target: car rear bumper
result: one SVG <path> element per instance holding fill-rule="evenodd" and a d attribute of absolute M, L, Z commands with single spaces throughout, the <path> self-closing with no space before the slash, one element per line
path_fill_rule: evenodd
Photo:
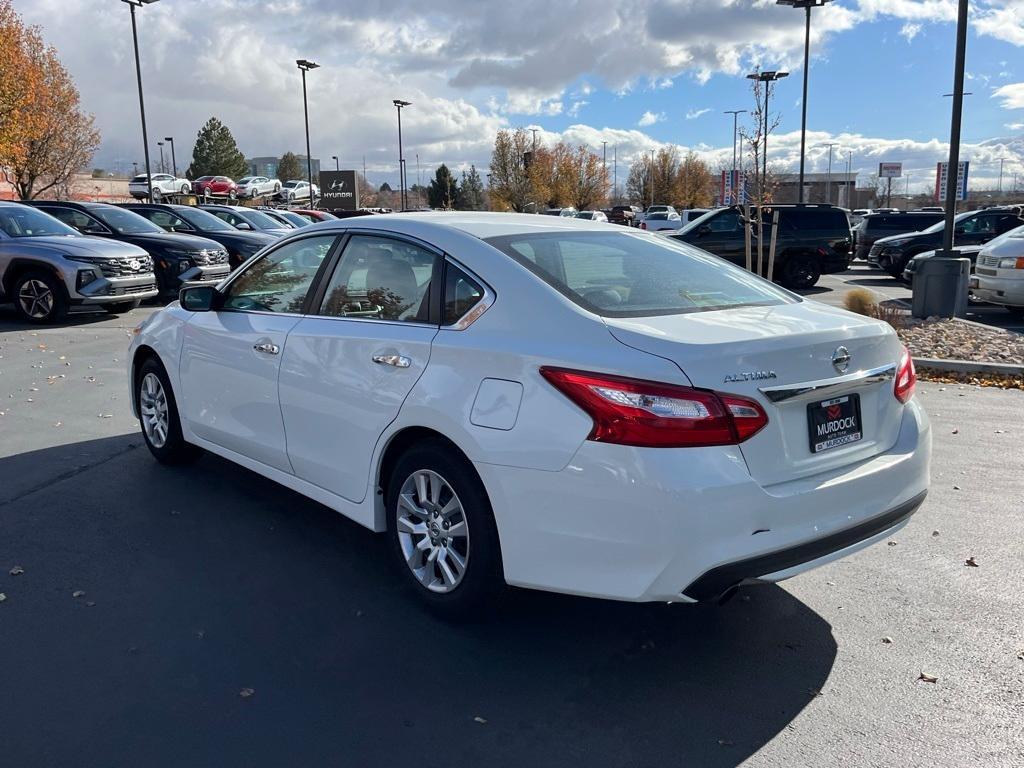
<path fill-rule="evenodd" d="M 501 541 L 506 580 L 512 585 L 629 601 L 690 601 L 711 599 L 745 581 L 774 581 L 793 576 L 872 543 L 878 537 L 900 525 L 918 507 L 929 484 L 930 428 L 922 410 L 913 401 L 904 408 L 898 440 L 888 451 L 856 464 L 802 479 L 761 487 L 751 477 L 737 447 L 678 449 L 630 448 L 586 441 L 563 471 L 547 472 L 481 463 L 475 464 L 490 495 Z"/>

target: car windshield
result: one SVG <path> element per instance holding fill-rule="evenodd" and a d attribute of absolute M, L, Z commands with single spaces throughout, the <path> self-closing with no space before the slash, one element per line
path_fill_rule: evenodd
<path fill-rule="evenodd" d="M 299 185 L 302 182 L 292 181 L 288 181 L 284 183 L 283 187 L 293 188 Z"/>
<path fill-rule="evenodd" d="M 134 234 L 163 233 L 164 230 L 147 219 L 131 211 L 119 208 L 111 207 L 109 208 L 99 208 L 89 209 L 90 213 L 119 234 Z"/>
<path fill-rule="evenodd" d="M 712 210 L 691 221 L 683 226 L 678 234 L 685 234 L 708 222 L 719 211 Z"/>
<path fill-rule="evenodd" d="M 196 208 L 186 208 L 184 209 L 175 209 L 174 212 L 198 230 L 213 231 L 224 231 L 231 232 L 237 230 L 226 222 L 207 212 Z"/>
<path fill-rule="evenodd" d="M 78 232 L 52 216 L 36 209 L 20 205 L 2 205 L 0 209 L 0 230 L 12 238 L 25 237 L 54 236 L 79 236 Z"/>
<path fill-rule="evenodd" d="M 486 242 L 508 255 L 583 308 L 605 317 L 632 317 L 712 311 L 742 306 L 772 306 L 796 302 L 800 299 L 747 272 L 705 252 L 666 238 L 653 238 L 644 234 L 564 231 L 549 233 L 534 233 L 488 238 Z"/>
<path fill-rule="evenodd" d="M 250 177 L 246 176 L 248 177 L 243 177 L 239 179 L 238 184 L 245 184 L 256 180 L 255 177 Z"/>
<path fill-rule="evenodd" d="M 259 211 L 249 210 L 237 212 L 240 217 L 258 229 L 279 229 L 284 226 L 282 223 Z"/>

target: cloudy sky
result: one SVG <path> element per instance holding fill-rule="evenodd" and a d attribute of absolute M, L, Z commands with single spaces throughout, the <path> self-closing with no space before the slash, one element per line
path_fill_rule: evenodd
<path fill-rule="evenodd" d="M 633 155 L 668 142 L 695 149 L 716 165 L 731 155 L 731 120 L 723 110 L 750 108 L 752 99 L 743 76 L 755 67 L 790 70 L 774 101 L 782 121 L 771 141 L 770 160 L 797 166 L 799 143 L 803 14 L 769 0 L 519 0 L 515 3 L 468 0 L 163 0 L 138 11 L 150 140 L 174 135 L 180 168 L 186 165 L 197 129 L 212 114 L 228 124 L 247 157 L 303 150 L 301 83 L 294 59 L 307 57 L 322 65 L 309 75 L 312 154 L 323 159 L 339 154 L 343 167 L 361 167 L 364 157 L 371 183 L 397 179 L 397 140 L 393 97 L 414 102 L 403 114 L 403 135 L 410 179 L 415 179 L 417 154 L 424 179 L 438 163 L 486 168 L 495 131 L 509 127 L 539 127 L 542 141 L 567 140 L 618 153 L 620 183 Z M 853 152 L 853 167 L 867 177 L 881 161 L 903 161 L 912 190 L 934 185 L 934 165 L 946 152 L 952 79 L 956 2 L 952 0 L 837 0 L 814 14 L 809 112 L 810 170 L 825 170 L 828 142 L 836 142 L 836 168 Z M 142 156 L 128 8 L 115 0 L 14 0 L 19 12 L 42 29 L 78 82 L 86 108 L 95 114 L 105 140 L 96 164 L 127 169 Z M 972 7 L 963 154 L 972 161 L 972 187 L 994 184 L 1003 157 L 1005 188 L 1024 181 L 1024 0 L 973 0 Z"/>

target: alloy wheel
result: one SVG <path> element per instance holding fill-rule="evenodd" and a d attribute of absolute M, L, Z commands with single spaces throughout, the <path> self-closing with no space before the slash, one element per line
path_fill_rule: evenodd
<path fill-rule="evenodd" d="M 25 281 L 21 286 L 18 295 L 18 302 L 23 312 L 28 316 L 39 320 L 44 319 L 52 313 L 54 305 L 54 295 L 50 288 L 41 280 L 33 278 Z"/>
<path fill-rule="evenodd" d="M 167 441 L 169 426 L 169 412 L 166 394 L 160 378 L 152 372 L 147 372 L 140 383 L 140 412 L 143 428 L 149 442 L 156 448 L 162 448 Z"/>
<path fill-rule="evenodd" d="M 462 582 L 468 564 L 470 544 L 468 522 L 458 495 L 446 480 L 435 471 L 423 469 L 413 472 L 402 485 L 396 505 L 396 527 L 399 543 L 407 565 L 421 585 L 432 592 L 449 594 Z"/>

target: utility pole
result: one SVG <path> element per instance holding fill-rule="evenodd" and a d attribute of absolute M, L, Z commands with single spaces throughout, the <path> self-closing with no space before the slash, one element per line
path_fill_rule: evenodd
<path fill-rule="evenodd" d="M 826 181 L 826 203 L 831 204 L 832 200 L 831 195 L 831 170 L 832 166 L 833 148 L 838 145 L 835 143 L 830 143 L 821 146 L 827 146 L 829 152 L 828 157 L 828 161 Z"/>
<path fill-rule="evenodd" d="M 171 151 L 172 159 L 172 167 L 173 175 L 177 178 L 178 176 L 177 171 L 174 141 L 173 137 L 165 137 L 164 140 L 169 143 Z"/>
<path fill-rule="evenodd" d="M 997 190 L 1000 196 L 1002 195 L 1003 168 L 1004 162 L 1004 158 L 999 158 L 999 173 L 998 186 Z"/>
<path fill-rule="evenodd" d="M 400 208 L 404 210 L 407 206 L 407 201 L 405 189 L 405 163 L 403 154 L 401 120 L 401 111 L 403 107 L 411 106 L 411 102 L 405 101 L 398 99 L 394 99 L 393 103 L 397 110 L 398 126 L 399 159 L 400 185 Z"/>
<path fill-rule="evenodd" d="M 947 185 L 945 203 L 945 224 L 943 234 L 943 256 L 953 256 L 954 234 L 954 220 L 956 211 L 957 193 L 959 178 L 959 157 L 964 86 L 969 0 L 959 0 L 956 43 L 954 82 L 950 138 L 950 148 L 948 162 Z"/>
<path fill-rule="evenodd" d="M 654 173 L 655 153 L 655 149 L 650 150 L 651 157 L 650 172 L 650 176 L 649 181 L 651 189 L 651 206 L 655 205 L 654 184 Z"/>
<path fill-rule="evenodd" d="M 613 163 L 613 200 L 617 202 L 618 197 L 617 178 L 617 143 L 613 149 L 614 156 Z"/>

